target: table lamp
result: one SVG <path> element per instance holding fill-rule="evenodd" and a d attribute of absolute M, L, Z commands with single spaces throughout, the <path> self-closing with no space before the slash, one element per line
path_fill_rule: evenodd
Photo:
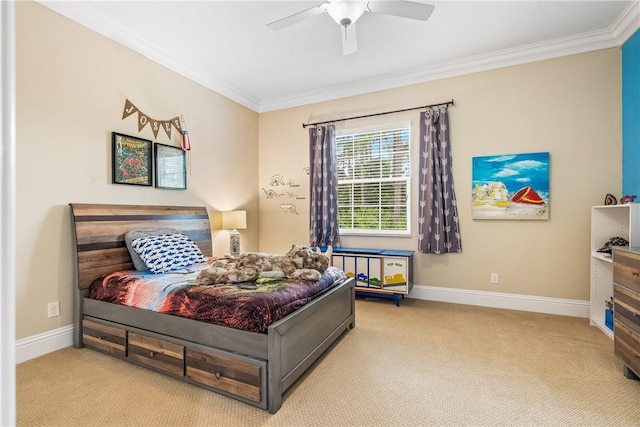
<path fill-rule="evenodd" d="M 222 228 L 230 230 L 230 255 L 233 257 L 238 257 L 240 253 L 240 235 L 237 229 L 246 229 L 246 211 L 242 210 L 238 210 L 234 211 L 230 211 L 222 212 Z"/>

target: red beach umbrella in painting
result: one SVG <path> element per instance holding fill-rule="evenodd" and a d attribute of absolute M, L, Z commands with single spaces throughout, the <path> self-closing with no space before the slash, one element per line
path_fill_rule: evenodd
<path fill-rule="evenodd" d="M 545 204 L 544 200 L 536 193 L 531 186 L 526 186 L 517 191 L 511 198 L 511 202 L 518 203 L 539 205 Z"/>

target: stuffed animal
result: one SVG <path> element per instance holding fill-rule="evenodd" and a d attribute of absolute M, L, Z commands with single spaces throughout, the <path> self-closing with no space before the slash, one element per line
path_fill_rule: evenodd
<path fill-rule="evenodd" d="M 196 284 L 205 285 L 223 283 L 236 283 L 254 281 L 260 278 L 284 278 L 316 281 L 320 279 L 321 275 L 327 268 L 329 264 L 329 257 L 324 254 L 315 252 L 306 246 L 293 245 L 286 255 L 277 255 L 261 253 L 248 253 L 242 254 L 236 259 L 224 259 L 215 261 L 212 266 L 201 271 L 196 278 Z"/>

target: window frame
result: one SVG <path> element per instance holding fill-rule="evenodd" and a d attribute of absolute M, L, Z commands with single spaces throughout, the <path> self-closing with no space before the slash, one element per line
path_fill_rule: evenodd
<path fill-rule="evenodd" d="M 367 237 L 383 236 L 402 237 L 410 237 L 412 229 L 411 188 L 413 166 L 412 151 L 412 121 L 404 121 L 363 127 L 353 127 L 340 129 L 336 129 L 336 149 L 338 146 L 338 138 L 349 135 L 380 132 L 385 132 L 398 129 L 407 130 L 408 134 L 408 157 L 409 161 L 407 175 L 404 177 L 381 178 L 370 181 L 380 183 L 398 181 L 406 181 L 406 199 L 405 203 L 406 215 L 406 229 L 394 229 L 390 230 L 374 229 L 365 229 L 343 228 L 340 225 L 340 234 Z M 344 180 L 338 179 L 338 189 Z M 377 206 L 378 210 L 384 207 L 379 203 Z M 354 179 L 348 181 L 364 181 L 361 179 Z M 340 211 L 340 205 L 338 201 L 338 208 Z"/>

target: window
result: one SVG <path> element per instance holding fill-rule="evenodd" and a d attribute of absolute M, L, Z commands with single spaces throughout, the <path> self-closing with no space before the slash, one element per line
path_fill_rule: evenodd
<path fill-rule="evenodd" d="M 410 174 L 410 126 L 342 135 L 336 136 L 336 147 L 338 182 L 338 207 L 340 232 L 346 234 L 410 234 L 410 203 L 409 196 Z"/>

